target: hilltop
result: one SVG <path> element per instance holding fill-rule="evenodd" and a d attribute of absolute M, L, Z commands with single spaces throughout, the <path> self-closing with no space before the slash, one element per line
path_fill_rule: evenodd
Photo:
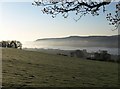
<path fill-rule="evenodd" d="M 115 39 L 119 37 L 120 35 L 113 35 L 111 36 L 71 36 L 67 37 L 55 38 L 48 38 L 38 39 L 35 41 L 48 40 L 67 40 L 65 39 L 73 40 L 77 40 L 84 39 L 89 40 L 90 39 L 94 39 L 98 40 L 99 39 L 103 40 L 104 38 L 108 39 L 109 37 L 109 41 L 111 39 Z"/>
<path fill-rule="evenodd" d="M 21 89 L 24 87 L 117 87 L 118 85 L 118 65 L 117 63 L 105 62 L 98 61 L 86 60 L 78 58 L 62 56 L 58 55 L 44 53 L 32 51 L 28 51 L 16 49 L 9 48 L 5 48 L 1 50 L 3 55 L 2 58 L 3 82 L 2 80 L 3 86 L 4 87 L 20 87 L 20 89 Z"/>
<path fill-rule="evenodd" d="M 58 38 L 51 38 L 37 39 L 36 42 L 50 42 L 48 43 L 53 45 L 54 43 L 54 45 L 67 46 L 82 47 L 109 47 L 118 48 L 118 39 L 119 35 L 115 35 L 111 36 L 73 36 Z"/>

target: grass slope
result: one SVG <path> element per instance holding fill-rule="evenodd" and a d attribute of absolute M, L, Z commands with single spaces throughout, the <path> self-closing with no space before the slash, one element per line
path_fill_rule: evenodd
<path fill-rule="evenodd" d="M 79 58 L 66 57 L 58 55 L 55 55 L 37 52 L 28 51 L 15 49 L 2 49 L 3 59 L 2 57 L 3 69 L 3 86 L 8 87 L 117 87 L 118 85 L 118 65 L 117 63 L 105 62 L 96 61 L 79 59 Z"/>

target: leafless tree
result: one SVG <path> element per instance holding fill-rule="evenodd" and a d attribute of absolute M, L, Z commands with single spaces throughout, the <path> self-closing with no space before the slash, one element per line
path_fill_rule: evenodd
<path fill-rule="evenodd" d="M 77 21 L 83 16 L 87 15 L 88 14 L 92 14 L 94 17 L 95 15 L 98 16 L 99 14 L 99 12 L 102 6 L 103 12 L 105 12 L 106 11 L 105 6 L 110 4 L 113 1 L 111 0 L 35 0 L 34 3 L 31 4 L 37 6 L 41 6 L 43 7 L 42 11 L 44 14 L 48 14 L 52 15 L 53 19 L 55 17 L 59 14 L 60 14 L 65 18 L 67 18 L 69 16 L 69 12 L 75 12 L 76 15 L 80 17 L 79 18 L 75 20 Z M 120 16 L 118 14 L 120 9 L 120 5 L 119 2 L 116 6 L 116 13 L 115 17 L 112 16 L 110 12 L 107 16 L 107 20 L 111 23 L 110 24 L 115 26 L 115 30 L 116 29 L 119 27 L 120 21 Z"/>
<path fill-rule="evenodd" d="M 119 1 L 117 5 L 116 3 L 116 9 L 114 17 L 111 13 L 107 14 L 107 17 L 106 17 L 109 22 L 109 24 L 115 26 L 115 29 L 113 30 L 119 29 L 120 27 L 119 28 L 120 24 L 120 3 Z"/>

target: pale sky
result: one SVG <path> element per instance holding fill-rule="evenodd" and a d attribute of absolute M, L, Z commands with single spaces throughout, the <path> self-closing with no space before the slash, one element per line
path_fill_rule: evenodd
<path fill-rule="evenodd" d="M 109 25 L 108 21 L 106 19 L 106 14 L 109 12 L 113 12 L 114 14 L 115 7 L 115 3 L 113 3 L 106 7 L 107 10 L 105 14 L 101 11 L 99 16 L 94 16 L 88 15 L 83 17 L 77 22 L 75 22 L 74 18 L 78 18 L 73 14 L 75 13 L 71 13 L 67 19 L 64 18 L 60 15 L 59 14 L 56 18 L 52 18 L 51 15 L 47 15 L 42 13 L 40 7 L 32 6 L 32 2 L 35 0 L 29 0 L 29 2 L 15 2 L 18 0 L 13 0 L 13 2 L 9 2 L 6 0 L 6 2 L 0 2 L 0 40 L 10 40 L 29 41 L 33 41 L 37 39 L 44 38 L 48 38 L 52 37 L 53 38 L 57 37 L 76 36 L 80 36 L 99 35 L 114 35 L 118 34 L 118 31 L 112 31 L 113 27 Z"/>

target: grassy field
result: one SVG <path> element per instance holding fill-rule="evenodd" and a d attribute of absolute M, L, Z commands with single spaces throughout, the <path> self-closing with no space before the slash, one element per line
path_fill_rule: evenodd
<path fill-rule="evenodd" d="M 47 54 L 45 53 L 28 51 L 16 49 L 2 49 L 3 58 L 2 59 L 3 69 L 2 74 L 3 72 L 3 86 L 6 87 L 117 87 L 118 85 L 118 65 L 117 63 L 107 62 L 96 61 L 80 59 L 78 58 L 67 57 L 58 55 Z"/>

